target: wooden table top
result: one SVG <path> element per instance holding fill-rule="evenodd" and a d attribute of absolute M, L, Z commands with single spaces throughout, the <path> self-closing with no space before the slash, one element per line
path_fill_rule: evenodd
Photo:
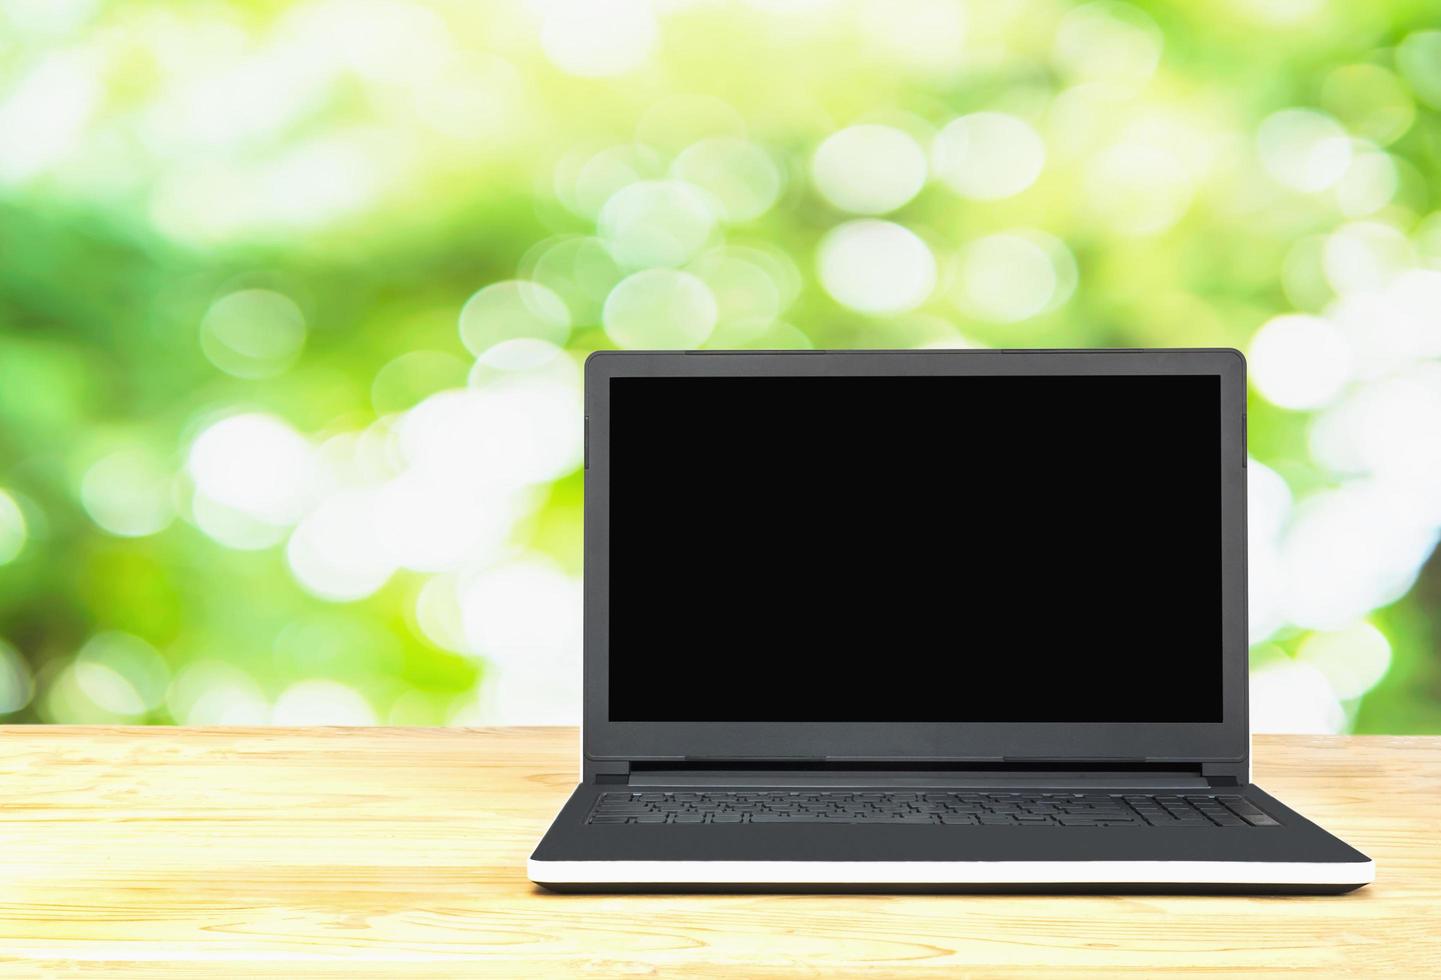
<path fill-rule="evenodd" d="M 545 893 L 525 880 L 525 858 L 576 781 L 577 745 L 573 729 L 178 729 L 5 727 L 1 730 L 0 971 L 8 974 L 340 977 L 696 974 L 725 977 L 1119 972 L 1150 976 L 1183 968 L 1192 976 L 1240 970 L 1435 976 L 1441 960 L 1441 737 L 1257 737 L 1256 782 L 1374 857 L 1378 881 L 1357 893 L 1332 897 L 737 895 L 567 896 Z"/>

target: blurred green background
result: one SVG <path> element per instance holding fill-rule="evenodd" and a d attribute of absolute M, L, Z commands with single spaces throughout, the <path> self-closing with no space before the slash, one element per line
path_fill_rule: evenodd
<path fill-rule="evenodd" d="M 1250 359 L 1253 716 L 1256 730 L 1441 733 L 1441 133 L 1441 19 L 1432 0 L 1217 0 L 1213 3 L 903 0 L 722 3 L 673 0 L 193 2 L 0 0 L 0 719 L 39 722 L 452 724 L 576 720 L 579 714 L 580 360 L 605 347 L 1238 346 Z"/>

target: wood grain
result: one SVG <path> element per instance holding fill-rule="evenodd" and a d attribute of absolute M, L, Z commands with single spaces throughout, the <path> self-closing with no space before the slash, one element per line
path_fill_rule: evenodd
<path fill-rule="evenodd" d="M 536 889 L 525 879 L 524 860 L 576 779 L 576 733 L 569 729 L 169 729 L 0 727 L 0 971 L 8 975 L 208 977 L 224 975 L 303 977 L 529 975 L 667 976 L 1003 975 L 1017 972 L 1217 975 L 1238 972 L 1437 976 L 1441 967 L 1441 738 L 1257 737 L 1256 782 L 1375 857 L 1378 882 L 1353 895 L 1309 898 L 953 896 L 556 896 Z"/>

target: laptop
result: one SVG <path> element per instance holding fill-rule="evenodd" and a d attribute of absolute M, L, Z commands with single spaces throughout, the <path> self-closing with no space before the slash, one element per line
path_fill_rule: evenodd
<path fill-rule="evenodd" d="M 1245 362 L 1236 350 L 600 352 L 586 362 L 584 708 L 580 781 L 528 861 L 532 881 L 559 891 L 907 890 L 1342 893 L 1373 881 L 1373 861 L 1251 783 L 1247 694 Z"/>

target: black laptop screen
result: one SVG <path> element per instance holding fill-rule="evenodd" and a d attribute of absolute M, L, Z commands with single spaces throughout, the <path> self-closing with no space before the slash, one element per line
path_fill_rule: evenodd
<path fill-rule="evenodd" d="M 613 721 L 814 722 L 1218 722 L 1222 717 L 1220 379 L 1215 376 L 987 376 L 983 377 L 619 378 L 610 380 L 609 707 Z"/>

